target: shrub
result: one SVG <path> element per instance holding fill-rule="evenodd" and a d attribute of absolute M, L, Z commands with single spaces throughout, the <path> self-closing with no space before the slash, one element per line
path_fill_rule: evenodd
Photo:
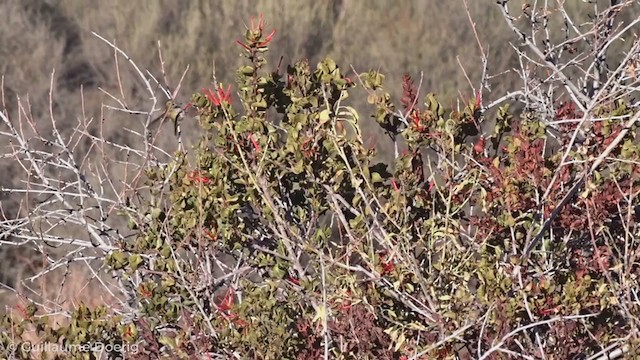
<path fill-rule="evenodd" d="M 156 160 L 149 129 L 153 111 L 146 112 L 145 151 L 130 151 L 144 159 L 139 170 L 145 182 L 109 205 L 129 220 L 131 235 L 112 233 L 102 219 L 101 228 L 81 217 L 108 272 L 117 278 L 126 301 L 116 308 L 78 306 L 64 325 L 52 326 L 43 307 L 35 304 L 4 317 L 3 348 L 11 350 L 25 341 L 24 331 L 31 328 L 42 343 L 75 344 L 143 345 L 126 356 L 150 358 L 369 359 L 450 358 L 457 355 L 483 359 L 522 356 L 566 359 L 637 351 L 636 325 L 635 197 L 639 192 L 638 146 L 634 139 L 639 111 L 631 98 L 639 82 L 629 70 L 638 60 L 640 44 L 635 42 L 606 81 L 584 92 L 566 75 L 578 65 L 560 50 L 541 55 L 543 64 L 552 73 L 542 81 L 523 67 L 523 89 L 488 103 L 479 88 L 465 105 L 447 109 L 433 93 L 425 94 L 408 74 L 402 80 L 402 98 L 396 102 L 386 90 L 384 74 L 375 70 L 349 76 L 329 57 L 312 67 L 306 60 L 269 68 L 264 56 L 276 32 L 267 32 L 260 17 L 238 43 L 246 60 L 232 86 L 218 83 L 193 95 L 179 126 L 195 119 L 203 134 L 191 151 L 181 146 L 167 164 Z M 395 161 L 389 165 L 376 160 L 377 151 L 364 140 L 359 112 L 349 105 L 350 90 L 357 85 L 366 89 L 375 119 L 396 146 Z M 523 62 L 540 53 L 535 36 L 518 27 L 505 2 L 499 2 L 506 19 L 532 53 L 519 52 Z M 612 31 L 606 36 L 617 37 L 609 21 L 625 4 L 609 9 L 593 28 Z M 537 21 L 548 15 L 530 7 L 522 7 L 523 15 Z M 64 355 L 70 358 L 92 358 L 90 353 L 74 347 Z M 107 212 L 93 186 L 77 182 Z M 524 104 L 521 111 L 511 112 L 509 102 Z M 27 350 L 12 355 L 28 359 Z M 597 57 L 593 66 L 605 67 Z"/>

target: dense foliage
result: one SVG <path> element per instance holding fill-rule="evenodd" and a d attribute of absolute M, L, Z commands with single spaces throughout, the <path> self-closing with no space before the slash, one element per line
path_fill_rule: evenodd
<path fill-rule="evenodd" d="M 398 101 L 389 94 L 383 73 L 376 70 L 349 75 L 330 57 L 313 66 L 306 60 L 270 67 L 264 57 L 275 33 L 266 31 L 261 18 L 251 24 L 240 44 L 246 63 L 237 70 L 235 85 L 216 84 L 193 95 L 182 125 L 197 123 L 203 135 L 193 150 L 177 152 L 169 164 L 151 164 L 144 170 L 150 195 L 134 199 L 120 210 L 134 232 L 105 257 L 107 269 L 128 286 L 128 309 L 78 306 L 67 323 L 56 326 L 33 305 L 4 316 L 0 338 L 4 349 L 20 348 L 23 331 L 34 328 L 39 340 L 62 344 L 144 344 L 126 358 L 185 358 L 316 359 L 434 359 L 459 357 L 506 358 L 523 353 L 559 360 L 597 354 L 611 339 L 629 336 L 627 352 L 639 354 L 635 320 L 639 309 L 632 300 L 638 279 L 638 266 L 627 255 L 637 248 L 635 198 L 640 191 L 640 148 L 635 140 L 636 125 L 627 126 L 617 119 L 634 117 L 637 112 L 624 97 L 613 99 L 594 110 L 600 120 L 592 123 L 585 140 L 564 150 L 578 124 L 565 122 L 553 138 L 535 108 L 512 112 L 507 104 L 492 112 L 484 108 L 480 92 L 456 109 L 441 104 L 434 93 L 425 94 L 408 74 L 402 79 L 402 96 Z M 350 104 L 350 90 L 357 86 L 365 88 L 375 121 L 396 146 L 395 161 L 389 165 L 376 159 L 377 149 L 362 136 L 362 117 Z M 590 173 L 575 195 L 567 193 L 603 152 L 617 159 Z M 554 112 L 555 120 L 574 119 L 583 116 L 569 98 Z M 529 254 L 526 249 L 551 217 L 550 225 Z M 92 358 L 89 353 L 76 349 L 60 358 Z M 567 195 L 571 201 L 552 219 L 552 213 Z M 14 354 L 18 359 L 30 358 L 27 350 Z"/>

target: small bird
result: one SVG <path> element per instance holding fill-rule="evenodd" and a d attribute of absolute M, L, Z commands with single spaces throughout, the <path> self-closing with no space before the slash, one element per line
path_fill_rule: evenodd
<path fill-rule="evenodd" d="M 179 123 L 185 116 L 184 109 L 180 106 L 173 100 L 168 100 L 165 104 L 165 111 L 158 117 L 151 122 L 151 124 L 155 124 L 158 120 L 162 121 L 167 118 L 174 122 L 174 132 L 177 136 Z"/>

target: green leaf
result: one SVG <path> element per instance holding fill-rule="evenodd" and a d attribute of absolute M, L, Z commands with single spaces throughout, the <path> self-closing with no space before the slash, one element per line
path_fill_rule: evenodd
<path fill-rule="evenodd" d="M 143 261 L 142 257 L 138 254 L 134 254 L 130 256 L 129 257 L 129 265 L 133 271 L 136 271 L 141 263 L 143 263 Z"/>
<path fill-rule="evenodd" d="M 371 179 L 372 183 L 376 184 L 379 183 L 383 182 L 383 178 L 381 176 L 378 172 L 373 172 L 371 175 Z"/>
<path fill-rule="evenodd" d="M 326 109 L 325 109 L 320 112 L 319 117 L 320 124 L 323 124 L 329 121 L 330 121 L 331 117 L 330 114 L 331 114 L 330 110 Z"/>
<path fill-rule="evenodd" d="M 177 349 L 177 344 L 174 338 L 172 338 L 168 336 L 160 336 L 158 340 L 159 343 L 166 346 L 170 349 L 173 350 Z"/>

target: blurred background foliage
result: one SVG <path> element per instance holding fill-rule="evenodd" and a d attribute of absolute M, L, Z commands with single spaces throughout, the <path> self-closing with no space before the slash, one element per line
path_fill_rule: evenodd
<path fill-rule="evenodd" d="M 283 54 L 285 63 L 307 57 L 313 65 L 324 56 L 331 56 L 343 66 L 353 65 L 359 72 L 378 67 L 399 83 L 401 73 L 425 71 L 424 87 L 452 98 L 456 96 L 456 90 L 469 88 L 456 60 L 458 54 L 473 80 L 478 77 L 478 49 L 461 1 L 438 2 L 434 1 L 324 1 L 320 2 L 288 1 L 235 2 L 229 1 L 193 1 L 178 3 L 169 0 L 125 1 L 119 0 L 97 3 L 73 0 L 59 1 L 8 0 L 2 3 L 2 11 L 11 20 L 0 27 L 1 38 L 11 46 L 5 46 L 0 65 L 9 94 L 30 92 L 36 108 L 46 108 L 49 75 L 52 68 L 57 69 L 57 88 L 75 93 L 82 83 L 88 98 L 97 85 L 109 90 L 114 89 L 116 80 L 112 49 L 91 35 L 91 30 L 113 40 L 139 64 L 157 74 L 160 67 L 157 48 L 159 40 L 163 52 L 165 69 L 175 84 L 187 65 L 191 67 L 183 86 L 186 92 L 209 85 L 214 61 L 218 79 L 224 82 L 233 81 L 235 67 L 240 63 L 239 49 L 235 42 L 248 18 L 262 12 L 272 27 L 278 29 L 271 56 L 274 63 Z M 491 1 L 472 1 L 470 10 L 483 31 L 482 40 L 499 44 L 504 50 L 511 35 L 500 22 L 499 13 Z M 63 99 L 66 108 L 77 109 L 79 99 Z M 509 58 L 500 58 L 501 64 L 491 64 L 497 69 L 509 64 Z M 140 83 L 127 83 L 130 92 L 135 93 Z"/>
<path fill-rule="evenodd" d="M 4 87 L 7 100 L 28 93 L 36 119 L 48 113 L 48 94 L 51 70 L 55 69 L 56 111 L 62 126 L 74 124 L 81 102 L 79 88 L 84 85 L 85 107 L 90 115 L 98 115 L 101 103 L 109 101 L 97 90 L 118 91 L 113 50 L 90 33 L 93 31 L 113 41 L 137 63 L 161 79 L 158 46 L 162 51 L 165 71 L 174 87 L 186 67 L 190 67 L 178 97 L 187 100 L 193 92 L 211 84 L 213 67 L 219 81 L 233 83 L 235 70 L 240 63 L 240 49 L 235 42 L 250 17 L 263 13 L 269 27 L 278 30 L 270 55 L 272 64 L 277 64 L 281 55 L 285 64 L 307 57 L 312 65 L 327 56 L 334 58 L 347 71 L 351 65 L 359 72 L 380 68 L 399 94 L 401 74 L 408 73 L 418 82 L 420 72 L 424 72 L 423 91 L 434 91 L 445 104 L 454 105 L 456 100 L 467 100 L 473 96 L 462 67 L 476 88 L 482 72 L 480 53 L 469 18 L 475 22 L 480 40 L 489 57 L 489 73 L 498 75 L 519 65 L 511 44 L 517 45 L 517 38 L 506 25 L 494 0 L 470 0 L 468 15 L 462 0 L 444 1 L 335 0 L 318 2 L 293 0 L 275 1 L 229 1 L 113 0 L 101 2 L 89 2 L 81 0 L 5 0 L 0 3 L 0 11 L 6 19 L 0 26 L 0 74 L 4 75 Z M 125 96 L 133 101 L 146 101 L 142 85 L 134 76 L 127 76 L 129 69 L 124 59 L 120 59 Z M 593 7 L 580 1 L 567 1 L 565 7 L 580 20 L 587 21 Z M 492 79 L 495 97 L 514 87 L 517 78 L 506 75 Z M 518 16 L 524 0 L 510 1 L 513 16 Z M 105 132 L 121 130 L 121 125 L 107 120 Z M 524 17 L 520 24 L 527 26 Z"/>
<path fill-rule="evenodd" d="M 132 109 L 148 100 L 142 84 L 122 57 L 118 58 L 122 90 L 119 85 L 113 50 L 93 35 L 92 31 L 114 42 L 139 65 L 163 81 L 162 66 L 170 86 L 176 86 L 185 68 L 190 66 L 177 97 L 186 102 L 192 92 L 211 86 L 214 69 L 217 80 L 226 83 L 234 83 L 236 67 L 241 63 L 240 49 L 235 40 L 242 37 L 246 20 L 263 13 L 269 29 L 278 29 L 269 56 L 273 68 L 283 56 L 283 66 L 306 57 L 313 66 L 325 56 L 331 56 L 346 72 L 379 69 L 387 75 L 386 82 L 397 97 L 401 92 L 401 77 L 408 72 L 417 84 L 424 71 L 421 98 L 428 92 L 435 92 L 442 103 L 454 107 L 457 101 L 466 102 L 474 96 L 467 77 L 477 89 L 482 72 L 480 52 L 469 17 L 475 22 L 479 39 L 489 59 L 489 74 L 502 74 L 491 79 L 492 93 L 484 95 L 486 99 L 498 98 L 508 89 L 518 88 L 520 79 L 509 69 L 518 68 L 518 59 L 511 46 L 518 46 L 518 39 L 505 23 L 494 0 L 468 0 L 468 14 L 463 1 L 355 0 L 309 1 L 290 0 L 240 1 L 111 0 L 107 1 L 61 0 L 2 0 L 0 4 L 0 68 L 5 101 L 2 105 L 14 119 L 19 115 L 16 98 L 27 99 L 34 119 L 45 131 L 52 126 L 49 116 L 49 95 L 52 70 L 55 69 L 52 108 L 58 128 L 72 130 L 81 118 L 103 119 L 93 123 L 96 133 L 113 142 L 129 144 L 133 141 L 123 127 L 141 130 L 141 125 L 127 117 L 107 111 L 101 104 L 117 105 L 103 91 L 123 94 Z M 17 181 L 15 160 L 0 158 L 0 186 L 9 187 Z M 364 136 L 378 142 L 383 159 L 391 159 L 391 147 L 377 127 L 364 124 Z M 593 14 L 593 6 L 577 0 L 564 2 L 567 10 L 580 21 L 587 21 Z M 352 98 L 353 105 L 365 119 L 373 109 L 367 106 L 362 88 L 358 86 Z M 0 281 L 6 282 L 23 270 L 12 261 L 2 261 Z M 0 192 L 4 210 L 10 218 L 25 209 Z M 167 147 L 176 146 L 172 131 L 165 131 L 163 140 Z M 0 249 L 0 258 L 15 258 L 14 250 Z M 512 11 L 519 12 L 525 2 L 518 0 L 510 2 Z M 185 136 L 195 135 L 198 128 L 183 129 Z M 639 15 L 637 7 L 621 19 Z M 598 0 L 604 10 L 609 0 Z M 158 55 L 159 47 L 162 51 L 163 65 Z M 522 18 L 519 23 L 526 28 L 526 19 Z M 83 155 L 82 146 L 80 142 L 77 153 Z"/>

